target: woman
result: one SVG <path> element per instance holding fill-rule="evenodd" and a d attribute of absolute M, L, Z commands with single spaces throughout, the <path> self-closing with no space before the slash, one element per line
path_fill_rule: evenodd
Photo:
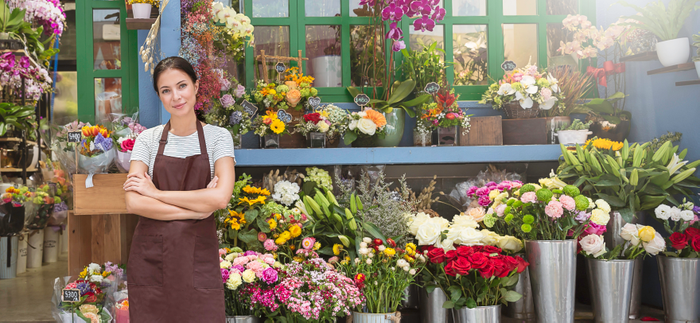
<path fill-rule="evenodd" d="M 155 89 L 165 108 L 172 116 L 167 124 L 149 129 L 140 134 L 135 143 L 131 159 L 130 171 L 125 185 L 127 212 L 140 215 L 133 239 L 127 267 L 129 288 L 130 316 L 132 322 L 225 322 L 224 292 L 220 274 L 218 256 L 218 242 L 213 212 L 226 207 L 232 194 L 235 179 L 233 141 L 228 130 L 211 125 L 203 125 L 196 117 L 194 109 L 199 84 L 194 69 L 187 61 L 179 57 L 169 57 L 160 62 L 154 70 L 153 79 Z"/>

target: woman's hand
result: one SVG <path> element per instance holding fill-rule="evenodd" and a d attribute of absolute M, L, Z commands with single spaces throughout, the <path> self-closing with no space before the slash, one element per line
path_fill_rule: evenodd
<path fill-rule="evenodd" d="M 159 191 L 153 183 L 151 178 L 146 171 L 142 174 L 138 173 L 130 174 L 128 175 L 127 180 L 124 185 L 124 190 L 136 192 L 144 196 L 145 196 L 157 199 L 157 195 Z"/>

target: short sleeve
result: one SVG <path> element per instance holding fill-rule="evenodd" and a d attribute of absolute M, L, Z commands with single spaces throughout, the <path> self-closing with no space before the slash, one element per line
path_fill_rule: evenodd
<path fill-rule="evenodd" d="M 214 163 L 219 159 L 223 157 L 233 157 L 235 165 L 235 160 L 233 139 L 229 131 L 224 128 L 217 127 L 217 133 L 214 141 L 213 154 L 213 161 Z"/>
<path fill-rule="evenodd" d="M 154 127 L 143 132 L 137 137 L 133 147 L 130 161 L 140 161 L 147 165 L 150 170 L 151 159 L 153 152 L 153 139 Z"/>

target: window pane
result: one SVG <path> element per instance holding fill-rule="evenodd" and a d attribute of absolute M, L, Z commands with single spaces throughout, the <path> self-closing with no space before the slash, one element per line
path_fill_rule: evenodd
<path fill-rule="evenodd" d="M 455 76 L 454 85 L 465 85 L 488 84 L 487 63 L 488 54 L 487 29 L 486 25 L 453 25 L 453 48 L 454 70 Z"/>
<path fill-rule="evenodd" d="M 342 86 L 342 71 L 341 50 L 340 29 L 340 25 L 318 25 L 310 26 L 306 25 L 306 55 L 309 59 L 307 66 L 307 73 L 315 78 L 314 86 L 319 87 L 338 87 Z"/>
<path fill-rule="evenodd" d="M 77 55 L 76 36 L 76 12 L 74 4 L 71 6 L 66 6 L 65 15 L 66 13 L 66 23 L 68 25 L 64 29 L 62 34 L 60 38 L 60 51 L 58 55 L 59 60 L 76 60 Z"/>
<path fill-rule="evenodd" d="M 547 0 L 547 15 L 566 15 L 570 14 L 574 15 L 578 13 L 578 0 Z"/>
<path fill-rule="evenodd" d="M 518 67 L 525 67 L 529 62 L 532 64 L 537 64 L 538 58 L 538 49 L 537 26 L 536 24 L 503 24 L 502 28 L 504 40 L 504 54 L 505 60 L 511 60 L 515 62 Z"/>
<path fill-rule="evenodd" d="M 559 23 L 553 23 L 551 24 L 547 24 L 547 46 L 548 62 L 548 66 L 559 65 L 567 61 L 571 61 L 575 62 L 572 57 L 559 57 L 562 55 L 558 50 L 561 46 L 561 42 L 565 43 L 573 40 L 573 36 L 564 29 L 563 24 Z M 558 57 L 553 61 L 552 59 L 553 57 Z"/>
<path fill-rule="evenodd" d="M 93 48 L 94 70 L 106 70 L 121 69 L 120 23 L 120 14 L 118 9 L 93 9 Z"/>
<path fill-rule="evenodd" d="M 53 111 L 53 120 L 63 121 L 76 118 L 78 114 L 77 104 L 78 100 L 77 93 L 77 72 L 73 71 L 69 71 L 65 72 L 59 71 L 56 77 L 56 86 L 54 94 Z"/>
<path fill-rule="evenodd" d="M 410 28 L 410 36 L 409 41 L 411 50 L 422 50 L 426 46 L 430 46 L 432 43 L 437 42 L 437 47 L 443 49 L 444 49 L 444 25 L 435 26 L 433 32 L 425 30 L 425 32 L 418 30 L 417 32 L 414 28 Z"/>
<path fill-rule="evenodd" d="M 453 12 L 453 16 L 486 16 L 486 0 L 453 0 L 452 3 Z"/>
<path fill-rule="evenodd" d="M 351 77 L 353 86 L 362 86 L 381 85 L 381 77 L 384 73 L 385 68 L 384 51 L 384 38 L 379 32 L 373 35 L 371 26 L 361 25 L 357 25 L 350 28 L 350 37 Z M 373 57 L 377 57 L 376 61 Z"/>
<path fill-rule="evenodd" d="M 503 15 L 537 15 L 537 0 L 503 0 Z"/>
<path fill-rule="evenodd" d="M 96 122 L 101 122 L 108 119 L 106 118 L 112 113 L 122 113 L 122 93 L 121 78 L 94 78 L 95 96 L 95 118 Z"/>
<path fill-rule="evenodd" d="M 308 17 L 325 17 L 340 16 L 340 0 L 315 0 L 313 1 L 305 1 L 305 15 Z"/>
<path fill-rule="evenodd" d="M 254 30 L 255 43 L 255 47 L 254 51 L 256 56 L 260 55 L 262 50 L 264 50 L 266 56 L 290 56 L 289 31 L 289 26 L 256 26 Z M 277 61 L 267 59 L 267 69 L 268 77 L 272 79 L 276 79 L 277 75 L 273 67 L 277 64 Z M 255 63 L 259 68 L 256 72 L 255 79 L 263 79 L 262 74 L 263 70 L 261 66 L 261 61 L 257 60 Z M 288 66 L 289 68 L 289 62 L 284 62 Z"/>
<path fill-rule="evenodd" d="M 252 4 L 253 10 L 253 17 L 289 17 L 289 0 L 253 0 Z"/>

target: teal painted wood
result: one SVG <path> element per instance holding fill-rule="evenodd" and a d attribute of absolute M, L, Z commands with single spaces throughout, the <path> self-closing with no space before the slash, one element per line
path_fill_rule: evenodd
<path fill-rule="evenodd" d="M 436 164 L 469 163 L 531 162 L 557 161 L 561 153 L 559 145 L 523 145 L 521 146 L 476 146 L 438 147 L 346 148 L 310 149 L 245 149 L 235 150 L 237 167 L 294 166 L 317 165 L 363 165 L 386 164 Z"/>

